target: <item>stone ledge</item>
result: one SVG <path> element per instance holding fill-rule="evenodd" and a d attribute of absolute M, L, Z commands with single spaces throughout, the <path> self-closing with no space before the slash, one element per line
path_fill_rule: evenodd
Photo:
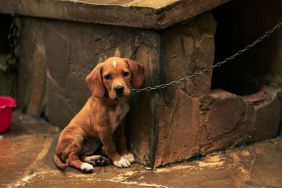
<path fill-rule="evenodd" d="M 188 20 L 200 14 L 216 7 L 231 0 L 170 0 L 155 2 L 157 1 L 139 0 L 124 1 L 102 0 L 80 0 L 82 1 L 71 0 L 0 0 L 0 13 L 10 14 L 14 13 L 25 16 L 48 18 L 81 22 L 101 24 L 121 26 L 144 28 L 157 30 L 166 28 L 170 26 L 186 20 Z"/>

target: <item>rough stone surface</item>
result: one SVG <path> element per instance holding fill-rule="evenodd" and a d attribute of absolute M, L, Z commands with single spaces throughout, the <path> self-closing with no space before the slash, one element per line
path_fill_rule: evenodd
<path fill-rule="evenodd" d="M 195 19 L 191 22 L 173 27 L 169 29 L 162 34 L 163 49 L 161 59 L 163 60 L 161 63 L 161 82 L 167 82 L 178 79 L 187 75 L 191 75 L 198 71 L 212 66 L 215 48 L 214 47 L 214 40 L 213 36 L 215 32 L 216 28 L 216 23 L 210 13 L 207 13 Z M 210 90 L 210 83 L 212 72 L 210 71 L 198 77 L 196 77 L 180 84 L 179 89 L 185 91 L 189 96 L 194 97 L 207 94 Z M 170 101 L 171 99 L 172 91 L 176 91 L 174 87 L 170 87 L 167 92 L 165 89 L 164 95 L 167 103 L 170 97 Z"/>
<path fill-rule="evenodd" d="M 211 94 L 207 98 L 200 100 L 190 98 L 182 92 L 176 92 L 176 96 L 179 96 L 178 100 L 174 102 L 173 110 L 171 115 L 165 125 L 169 125 L 163 129 L 168 132 L 164 135 L 163 131 L 159 136 L 159 145 L 157 148 L 155 166 L 161 166 L 176 161 L 180 161 L 219 150 L 228 147 L 232 148 L 237 145 L 248 143 L 274 137 L 279 133 L 279 129 L 281 118 L 281 105 L 277 95 L 280 90 L 275 87 L 263 87 L 260 94 L 252 94 L 252 96 L 247 96 L 243 97 L 232 94 L 223 90 L 212 90 Z M 170 109 L 163 109 L 162 112 L 163 113 Z"/>
<path fill-rule="evenodd" d="M 31 64 L 33 64 L 33 70 L 37 71 L 33 71 L 33 75 L 31 77 L 31 88 L 32 88 L 28 106 L 27 107 L 27 113 L 29 114 L 37 117 L 41 115 L 41 104 L 43 103 L 45 90 L 46 80 L 46 60 L 45 47 L 39 40 L 38 42 L 35 46 Z"/>
<path fill-rule="evenodd" d="M 260 95 L 254 94 L 247 96 L 241 97 L 225 91 L 223 90 L 215 90 L 211 92 L 210 101 L 207 109 L 201 109 L 205 110 L 203 120 L 203 128 L 202 134 L 204 139 L 201 140 L 200 149 L 201 153 L 208 153 L 228 146 L 233 147 L 240 144 L 263 140 L 264 139 L 274 137 L 278 134 L 281 116 L 281 106 L 278 99 L 277 94 L 279 91 L 277 88 L 268 86 L 263 88 Z"/>
<path fill-rule="evenodd" d="M 254 112 L 253 108 L 249 106 L 243 101 L 242 97 L 227 92 L 222 90 L 217 91 L 211 91 L 211 103 L 208 111 L 204 112 L 203 123 L 203 130 L 202 134 L 205 139 L 201 141 L 201 152 L 204 153 L 218 149 L 228 146 L 236 145 L 240 143 L 243 143 L 249 140 L 250 133 L 253 129 L 252 120 L 254 116 Z"/>
<path fill-rule="evenodd" d="M 161 91 L 159 109 L 159 120 L 157 136 L 157 149 L 155 159 L 155 166 L 163 165 L 172 162 L 188 158 L 197 153 L 198 137 L 200 137 L 200 100 L 199 96 L 204 96 L 209 93 L 210 88 L 211 72 L 182 83 L 178 87 L 171 86 Z M 172 80 L 176 80 L 187 75 L 190 75 L 198 71 L 211 66 L 213 62 L 214 47 L 213 38 L 216 24 L 210 14 L 206 14 L 194 20 L 186 25 L 177 26 L 168 30 L 162 35 L 163 47 L 163 55 L 161 63 L 161 82 L 165 83 Z"/>
<path fill-rule="evenodd" d="M 160 1 L 142 0 L 126 0 L 128 1 L 120 0 L 69 0 L 59 1 L 51 0 L 39 1 L 33 0 L 29 1 L 21 0 L 12 0 L 8 1 L 4 0 L 0 0 L 0 13 L 15 13 L 19 15 L 38 17 L 58 19 L 74 21 L 100 24 L 124 26 L 154 29 L 162 29 L 178 23 L 192 18 L 202 13 L 229 1 L 230 0 L 208 0 L 204 1 L 192 0 L 164 0 Z"/>
<path fill-rule="evenodd" d="M 106 188 L 115 187 L 119 188 L 126 187 L 158 187 L 162 188 L 183 187 L 190 187 L 194 188 L 207 187 L 218 187 L 223 188 L 238 187 L 242 188 L 263 187 L 282 187 L 282 172 L 281 168 L 282 164 L 282 137 L 278 137 L 274 139 L 268 140 L 248 146 L 246 146 L 211 154 L 193 161 L 189 161 L 161 168 L 155 170 L 151 170 L 135 164 L 130 168 L 125 168 L 121 169 L 110 165 L 103 167 L 96 167 L 93 174 L 84 174 L 69 167 L 64 173 L 55 168 L 52 159 L 56 136 L 58 130 L 48 124 L 18 113 L 15 113 L 13 125 L 11 131 L 1 136 L 0 141 L 0 161 L 1 159 L 0 184 L 1 187 L 60 187 L 102 187 Z"/>
<path fill-rule="evenodd" d="M 270 98 L 266 99 L 261 104 L 254 107 L 255 111 L 254 125 L 254 129 L 251 137 L 252 140 L 259 141 L 268 138 L 273 137 L 277 135 L 279 130 L 281 118 L 281 104 L 277 96 L 276 92 L 270 91 Z"/>

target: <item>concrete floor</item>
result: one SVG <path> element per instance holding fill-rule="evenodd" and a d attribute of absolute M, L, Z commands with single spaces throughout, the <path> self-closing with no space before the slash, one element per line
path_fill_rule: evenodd
<path fill-rule="evenodd" d="M 90 187 L 116 188 L 123 187 L 188 187 L 192 188 L 201 187 L 215 187 L 219 188 L 246 187 L 267 187 L 271 188 L 282 187 L 282 136 L 276 138 L 253 144 L 250 146 L 241 147 L 211 154 L 198 160 L 176 164 L 168 167 L 158 169 L 153 171 L 137 164 L 130 168 L 124 169 L 115 168 L 111 165 L 103 167 L 97 167 L 93 174 L 84 174 L 69 167 L 65 172 L 58 171 L 54 166 L 52 160 L 52 154 L 58 133 L 58 129 L 49 125 L 45 122 L 36 120 L 15 112 L 14 121 L 11 131 L 0 136 L 0 187 L 41 187 L 77 187 L 81 188 Z"/>

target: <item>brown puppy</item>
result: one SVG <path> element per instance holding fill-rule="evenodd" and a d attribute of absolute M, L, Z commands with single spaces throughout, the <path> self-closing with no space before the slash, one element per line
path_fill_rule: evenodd
<path fill-rule="evenodd" d="M 86 80 L 91 91 L 92 95 L 80 111 L 61 132 L 54 154 L 54 159 L 55 163 L 59 168 L 63 169 L 69 166 L 75 167 L 85 172 L 92 172 L 94 168 L 91 164 L 104 159 L 100 156 L 94 155 L 93 154 L 98 148 L 101 143 L 107 156 L 111 160 L 116 167 L 129 167 L 131 163 L 135 161 L 133 154 L 128 152 L 125 135 L 123 119 L 129 110 L 129 97 L 131 94 L 131 87 L 140 88 L 144 81 L 144 71 L 143 66 L 136 63 L 126 58 L 112 57 L 102 63 L 98 64 L 86 78 Z M 112 138 L 113 134 L 116 130 L 119 139 L 117 145 L 119 152 L 117 150 Z"/>

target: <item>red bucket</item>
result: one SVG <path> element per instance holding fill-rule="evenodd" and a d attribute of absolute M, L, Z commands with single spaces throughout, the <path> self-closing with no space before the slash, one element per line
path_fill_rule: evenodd
<path fill-rule="evenodd" d="M 0 133 L 2 133 L 8 130 L 9 130 L 11 122 L 12 116 L 12 107 L 13 109 L 16 105 L 16 99 L 10 97 L 4 96 L 0 96 Z"/>

